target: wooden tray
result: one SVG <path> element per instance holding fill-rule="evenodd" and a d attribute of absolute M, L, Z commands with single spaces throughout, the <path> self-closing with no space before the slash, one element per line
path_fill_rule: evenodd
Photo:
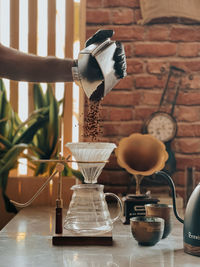
<path fill-rule="evenodd" d="M 83 246 L 87 245 L 88 246 L 93 245 L 108 246 L 112 246 L 113 243 L 112 232 L 108 232 L 101 235 L 95 236 L 85 236 L 72 233 L 64 229 L 62 234 L 54 234 L 52 238 L 52 241 L 53 245 L 58 246 L 69 246 L 67 245 L 74 246 Z"/>

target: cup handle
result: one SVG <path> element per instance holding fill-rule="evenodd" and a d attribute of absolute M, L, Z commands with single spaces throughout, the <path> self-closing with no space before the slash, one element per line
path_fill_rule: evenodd
<path fill-rule="evenodd" d="M 123 208 L 122 207 L 122 201 L 121 200 L 116 194 L 112 193 L 104 193 L 105 197 L 107 196 L 111 196 L 115 198 L 115 200 L 116 198 L 119 204 L 120 208 L 119 212 L 117 216 L 111 219 L 112 220 L 112 224 L 113 223 L 119 219 L 122 215 Z"/>

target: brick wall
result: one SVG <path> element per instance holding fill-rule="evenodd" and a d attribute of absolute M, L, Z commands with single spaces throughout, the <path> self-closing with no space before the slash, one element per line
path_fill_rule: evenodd
<path fill-rule="evenodd" d="M 184 197 L 186 180 L 185 173 L 185 166 L 196 167 L 195 178 L 196 176 L 196 183 L 200 181 L 199 177 L 200 165 L 200 75 L 200 24 L 170 23 L 158 23 L 141 26 L 136 23 L 141 17 L 139 0 L 87 0 L 87 38 L 101 28 L 110 29 L 114 29 L 115 33 L 113 39 L 123 42 L 126 52 L 128 67 L 128 76 L 124 79 L 106 96 L 102 102 L 102 120 L 103 136 L 100 140 L 118 143 L 120 139 L 129 135 L 135 132 L 140 132 L 144 121 L 152 112 L 157 111 L 161 95 L 167 78 L 157 79 L 162 66 L 168 71 L 170 64 L 184 69 L 188 73 L 193 74 L 193 80 L 189 80 L 186 76 L 178 97 L 174 115 L 178 124 L 178 130 L 177 135 L 172 144 L 176 156 L 177 166 L 176 173 L 172 176 L 180 194 Z M 130 181 L 130 176 L 117 165 L 115 156 L 113 154 L 108 165 L 99 178 L 99 182 L 107 185 L 107 189 L 116 192 L 125 192 Z M 189 82 L 190 88 L 186 87 Z"/>

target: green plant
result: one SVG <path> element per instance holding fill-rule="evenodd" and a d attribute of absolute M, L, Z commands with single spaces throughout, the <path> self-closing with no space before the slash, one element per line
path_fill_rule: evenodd
<path fill-rule="evenodd" d="M 6 92 L 4 84 L 2 80 L 0 80 L 0 186 L 2 190 L 2 194 L 5 201 L 7 211 L 16 212 L 15 207 L 10 203 L 9 199 L 6 194 L 6 189 L 7 185 L 8 177 L 10 170 L 17 167 L 18 159 L 24 150 L 29 148 L 33 138 L 36 133 L 43 125 L 47 120 L 47 109 L 39 110 L 32 113 L 27 120 L 23 123 L 19 118 L 17 114 L 13 109 L 11 105 L 7 99 Z"/>
<path fill-rule="evenodd" d="M 55 164 L 51 164 L 35 162 L 32 160 L 37 159 L 58 159 L 59 150 L 58 145 L 60 124 L 59 107 L 60 103 L 55 98 L 53 94 L 52 89 L 49 84 L 46 94 L 43 93 L 40 85 L 35 84 L 33 88 L 34 92 L 34 99 L 35 109 L 25 122 L 22 122 L 7 99 L 5 87 L 1 79 L 0 81 L 0 186 L 2 189 L 2 194 L 5 202 L 6 210 L 9 212 L 17 212 L 16 208 L 13 205 L 6 194 L 7 183 L 10 170 L 16 168 L 18 164 L 18 158 L 22 156 L 29 158 L 29 164 L 34 171 L 34 175 L 47 175 L 51 174 L 55 167 Z M 83 182 L 83 175 L 78 171 L 74 170 L 66 164 L 63 174 L 67 176 L 75 176 Z M 23 153 L 25 149 L 29 150 L 27 154 Z"/>

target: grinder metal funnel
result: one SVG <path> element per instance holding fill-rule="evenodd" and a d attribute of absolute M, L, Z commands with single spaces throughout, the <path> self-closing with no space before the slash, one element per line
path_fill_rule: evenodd
<path fill-rule="evenodd" d="M 147 134 L 141 134 L 137 133 L 131 135 L 128 137 L 121 139 L 117 148 L 115 151 L 117 158 L 118 163 L 121 167 L 126 169 L 129 173 L 133 174 L 136 180 L 136 195 L 140 195 L 140 184 L 144 176 L 148 176 L 153 174 L 158 171 L 164 168 L 166 160 L 168 159 L 168 154 L 165 149 L 165 145 L 160 141 L 151 135 Z"/>
<path fill-rule="evenodd" d="M 78 58 L 78 63 L 76 77 L 76 81 L 79 86 L 84 90 L 86 95 L 90 99 L 93 93 L 98 90 L 101 98 L 103 97 L 118 83 L 119 79 L 115 76 L 114 63 L 113 57 L 115 52 L 116 46 L 117 48 L 115 41 L 111 41 L 109 37 L 108 39 L 101 43 L 94 43 L 80 51 Z M 95 69 L 98 68 L 99 70 Z M 95 63 L 95 68 L 94 66 Z"/>
<path fill-rule="evenodd" d="M 197 186 L 191 195 L 186 208 L 184 220 L 180 218 L 177 212 L 176 205 L 176 199 L 175 186 L 173 181 L 171 177 L 166 173 L 162 170 L 166 161 L 168 157 L 165 148 L 164 144 L 152 136 L 148 135 L 134 134 L 130 136 L 121 140 L 116 150 L 116 154 L 119 165 L 124 168 L 129 172 L 136 175 L 150 175 L 154 173 L 157 176 L 161 176 L 166 179 L 171 189 L 172 195 L 173 205 L 173 209 L 175 217 L 182 223 L 184 223 L 183 237 L 184 243 L 184 251 L 192 255 L 200 256 L 200 182 Z"/>

